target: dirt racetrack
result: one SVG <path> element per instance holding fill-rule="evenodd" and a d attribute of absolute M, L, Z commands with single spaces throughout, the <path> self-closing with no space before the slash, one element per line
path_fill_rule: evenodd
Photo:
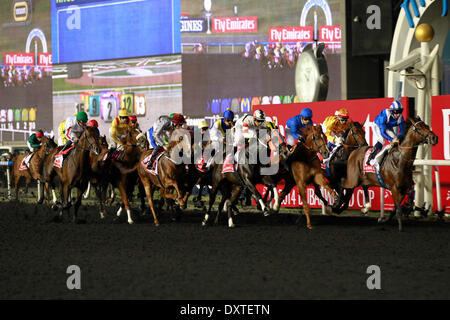
<path fill-rule="evenodd" d="M 67 217 L 62 223 L 47 222 L 50 216 L 43 207 L 13 202 L 0 202 L 0 299 L 186 299 L 190 300 L 217 299 L 401 299 L 450 299 L 450 223 L 410 218 L 404 221 L 404 231 L 399 233 L 395 224 L 377 225 L 375 218 L 352 216 L 322 216 L 316 213 L 312 218 L 314 230 L 306 230 L 304 219 L 295 225 L 296 215 L 288 214 L 267 217 L 254 213 L 242 213 L 235 218 L 236 229 L 228 229 L 224 215 L 219 226 L 201 227 L 201 211 L 186 212 L 179 222 L 171 222 L 167 214 L 161 214 L 161 227 L 155 227 L 150 216 L 139 217 L 134 225 L 113 222 L 113 208 L 109 208 L 109 215 L 104 221 L 100 221 L 97 208 L 82 206 L 81 215 L 86 217 L 87 224 L 72 224 Z M 67 290 L 66 283 L 69 276 L 66 272 L 69 265 L 78 265 L 81 270 L 81 290 Z M 379 265 L 381 272 L 381 290 L 367 290 L 366 281 L 370 275 L 366 272 L 369 265 Z"/>

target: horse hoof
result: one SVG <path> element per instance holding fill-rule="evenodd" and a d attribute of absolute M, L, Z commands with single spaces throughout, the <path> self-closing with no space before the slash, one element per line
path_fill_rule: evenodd
<path fill-rule="evenodd" d="M 135 223 L 134 222 L 133 220 L 129 220 L 128 223 L 129 224 L 131 225 Z"/>
<path fill-rule="evenodd" d="M 333 210 L 333 209 L 332 207 L 328 205 L 327 207 L 326 205 L 326 209 L 325 211 L 326 215 L 331 215 Z"/>
<path fill-rule="evenodd" d="M 308 231 L 309 230 L 312 230 L 314 228 L 311 226 L 307 226 Z"/>

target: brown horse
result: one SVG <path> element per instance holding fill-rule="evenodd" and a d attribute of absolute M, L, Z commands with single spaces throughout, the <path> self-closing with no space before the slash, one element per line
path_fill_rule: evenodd
<path fill-rule="evenodd" d="M 159 226 L 159 222 L 156 215 L 153 200 L 153 194 L 157 187 L 160 189 L 161 198 L 173 199 L 178 201 L 178 205 L 182 207 L 185 205 L 185 197 L 186 172 L 185 163 L 189 163 L 191 158 L 190 152 L 192 147 L 191 142 L 191 137 L 189 131 L 184 129 L 178 129 L 172 132 L 170 141 L 163 155 L 157 159 L 158 171 L 157 175 L 153 175 L 146 167 L 146 165 L 142 163 L 144 159 L 151 155 L 151 150 L 142 153 L 140 160 L 137 166 L 137 170 L 141 181 L 144 187 L 145 191 L 154 220 L 154 225 Z M 182 157 L 188 161 L 180 160 L 180 152 L 183 152 Z M 177 194 L 171 193 L 174 188 Z"/>
<path fill-rule="evenodd" d="M 59 177 L 62 194 L 62 204 L 59 208 L 59 217 L 62 217 L 64 211 L 68 211 L 71 206 L 70 195 L 73 188 L 78 188 L 78 194 L 74 206 L 74 210 L 73 221 L 76 222 L 78 210 L 81 204 L 83 193 L 85 191 L 92 176 L 91 163 L 92 156 L 100 154 L 100 138 L 96 129 L 89 127 L 85 127 L 83 132 L 78 140 L 74 145 L 74 149 L 69 153 L 63 163 L 61 168 L 53 166 L 54 157 L 50 157 L 49 161 L 46 161 L 44 165 L 44 171 L 46 179 L 46 185 L 51 181 L 55 174 Z"/>
<path fill-rule="evenodd" d="M 329 187 L 327 180 L 321 166 L 321 162 L 316 154 L 320 153 L 323 158 L 328 158 L 330 154 L 327 145 L 327 139 L 322 130 L 321 125 L 316 125 L 314 126 L 308 126 L 302 129 L 301 129 L 304 142 L 298 142 L 297 144 L 291 152 L 288 162 L 293 177 L 298 189 L 298 191 L 303 203 L 303 208 L 307 221 L 307 228 L 311 229 L 312 227 L 310 219 L 310 208 L 307 202 L 306 191 L 306 187 L 311 184 L 316 184 L 321 186 L 337 198 L 336 192 Z M 279 205 L 284 198 L 290 191 L 290 188 L 285 187 L 279 198 Z"/>
<path fill-rule="evenodd" d="M 43 164 L 45 159 L 57 145 L 52 138 L 48 138 L 44 136 L 41 138 L 42 146 L 38 150 L 34 152 L 32 157 L 29 163 L 28 169 L 24 170 L 20 170 L 20 167 L 25 157 L 29 156 L 30 154 L 19 155 L 13 158 L 13 168 L 12 172 L 15 186 L 16 200 L 18 200 L 18 194 L 19 180 L 24 176 L 26 180 L 26 188 L 25 193 L 29 192 L 28 191 L 28 187 L 32 179 L 37 180 L 43 183 L 43 179 L 41 175 Z M 39 203 L 43 200 L 39 197 L 38 201 Z"/>
<path fill-rule="evenodd" d="M 419 144 L 427 144 L 436 145 L 439 139 L 419 117 L 406 121 L 405 132 L 406 132 L 399 145 L 392 147 L 382 161 L 381 168 L 381 176 L 384 183 L 392 193 L 393 200 L 395 205 L 394 210 L 398 223 L 399 232 L 402 230 L 402 223 L 401 219 L 402 213 L 402 208 L 401 204 L 405 197 L 411 190 L 414 184 L 413 179 L 413 165 Z M 382 187 L 375 173 L 365 173 L 363 170 L 365 153 L 370 147 L 363 147 L 356 150 L 350 155 L 347 165 L 347 176 L 343 186 L 346 190 L 344 202 L 348 202 L 354 189 L 358 186 L 373 187 Z"/>

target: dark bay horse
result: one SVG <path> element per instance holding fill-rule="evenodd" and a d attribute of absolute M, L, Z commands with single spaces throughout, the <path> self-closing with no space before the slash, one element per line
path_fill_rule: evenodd
<path fill-rule="evenodd" d="M 53 149 L 57 147 L 56 143 L 54 142 L 53 138 L 48 138 L 44 136 L 41 139 L 42 144 L 40 148 L 36 151 L 34 153 L 29 163 L 29 168 L 26 170 L 21 170 L 19 169 L 25 157 L 29 156 L 29 154 L 19 155 L 13 158 L 13 168 L 12 172 L 15 186 L 16 200 L 18 200 L 18 192 L 19 180 L 24 176 L 26 180 L 26 193 L 29 185 L 32 179 L 37 180 L 43 182 L 41 174 L 45 158 L 50 154 Z M 42 197 L 39 196 L 38 202 L 40 203 L 42 201 Z"/>
<path fill-rule="evenodd" d="M 152 153 L 152 149 L 141 154 L 137 168 L 138 174 L 145 190 L 149 205 L 153 215 L 155 225 L 160 226 L 156 214 L 153 201 L 153 194 L 156 189 L 160 190 L 161 198 L 177 200 L 180 207 L 185 206 L 185 195 L 187 182 L 186 179 L 186 164 L 189 163 L 191 156 L 190 152 L 192 147 L 191 140 L 191 135 L 189 131 L 185 129 L 177 129 L 172 132 L 171 137 L 165 152 L 157 160 L 158 171 L 156 176 L 151 173 L 142 162 Z M 172 193 L 175 188 L 176 194 Z M 187 162 L 182 160 L 188 158 Z"/>
<path fill-rule="evenodd" d="M 416 117 L 407 121 L 405 127 L 405 135 L 402 137 L 399 145 L 392 147 L 382 162 L 381 169 L 381 176 L 384 183 L 392 193 L 393 200 L 395 205 L 394 210 L 398 223 L 399 232 L 403 229 L 401 220 L 402 212 L 402 208 L 401 204 L 405 197 L 412 189 L 414 184 L 413 179 L 413 165 L 419 144 L 427 144 L 436 145 L 438 142 L 438 138 L 420 118 Z M 365 153 L 370 147 L 363 147 L 356 150 L 350 155 L 347 165 L 347 176 L 343 186 L 346 190 L 344 202 L 348 202 L 354 189 L 358 186 L 373 187 L 371 186 L 381 187 L 375 173 L 365 173 L 363 170 Z"/>
<path fill-rule="evenodd" d="M 235 204 L 242 190 L 246 188 L 250 191 L 257 204 L 259 204 L 265 215 L 268 215 L 268 208 L 267 204 L 262 198 L 260 193 L 256 188 L 256 184 L 263 184 L 275 192 L 275 197 L 278 201 L 278 193 L 276 187 L 276 183 L 273 178 L 279 170 L 280 162 L 285 160 L 288 156 L 288 150 L 284 141 L 280 141 L 278 130 L 274 129 L 269 132 L 261 135 L 267 137 L 263 139 L 258 138 L 248 145 L 242 150 L 240 155 L 245 161 L 244 163 L 238 162 L 237 171 L 223 173 L 223 162 L 221 161 L 214 164 L 212 170 L 212 187 L 210 191 L 210 195 L 209 206 L 201 225 L 205 226 L 208 222 L 213 204 L 214 204 L 217 193 L 220 189 L 222 197 L 215 220 L 216 225 L 222 208 L 228 215 L 228 227 L 234 227 L 232 216 L 232 210 L 235 209 Z M 263 164 L 259 161 L 250 161 L 250 154 L 257 155 L 255 154 L 264 155 L 272 152 L 272 156 L 263 160 L 268 163 Z M 268 158 L 271 161 L 267 162 Z"/>
<path fill-rule="evenodd" d="M 69 153 L 63 163 L 61 169 L 53 165 L 54 160 L 52 156 L 48 161 L 46 161 L 44 170 L 45 172 L 46 182 L 50 183 L 54 176 L 57 175 L 60 181 L 62 200 L 62 205 L 59 206 L 59 217 L 62 217 L 64 211 L 68 211 L 72 205 L 69 200 L 72 188 L 78 188 L 78 194 L 74 206 L 74 210 L 73 221 L 76 222 L 78 210 L 81 204 L 82 197 L 92 176 L 91 165 L 90 161 L 93 155 L 98 155 L 100 152 L 100 138 L 96 129 L 86 126 L 78 141 L 74 145 L 74 149 Z"/>
<path fill-rule="evenodd" d="M 352 121 L 342 135 L 342 145 L 336 146 L 336 150 L 331 155 L 325 170 L 327 178 L 328 178 L 330 187 L 338 193 L 340 199 L 343 190 L 342 186 L 346 177 L 347 167 L 347 160 L 351 153 L 356 149 L 367 145 L 365 137 L 365 131 L 359 122 L 354 122 Z M 315 184 L 315 193 L 328 209 L 329 208 L 327 200 L 323 197 L 319 186 Z M 333 212 L 340 213 L 346 209 L 345 206 L 341 208 L 337 204 L 333 208 Z M 367 188 L 364 188 L 366 199 L 369 197 Z M 363 213 L 367 212 L 365 207 Z"/>

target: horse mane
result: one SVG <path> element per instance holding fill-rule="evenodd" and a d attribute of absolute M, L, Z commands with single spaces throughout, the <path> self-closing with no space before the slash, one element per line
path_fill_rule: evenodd
<path fill-rule="evenodd" d="M 415 117 L 411 117 L 406 120 L 404 126 L 404 130 L 403 134 L 399 139 L 399 143 L 401 144 L 405 138 L 408 132 L 413 124 L 413 120 L 415 124 L 415 122 L 423 121 L 417 116 L 413 116 Z"/>

